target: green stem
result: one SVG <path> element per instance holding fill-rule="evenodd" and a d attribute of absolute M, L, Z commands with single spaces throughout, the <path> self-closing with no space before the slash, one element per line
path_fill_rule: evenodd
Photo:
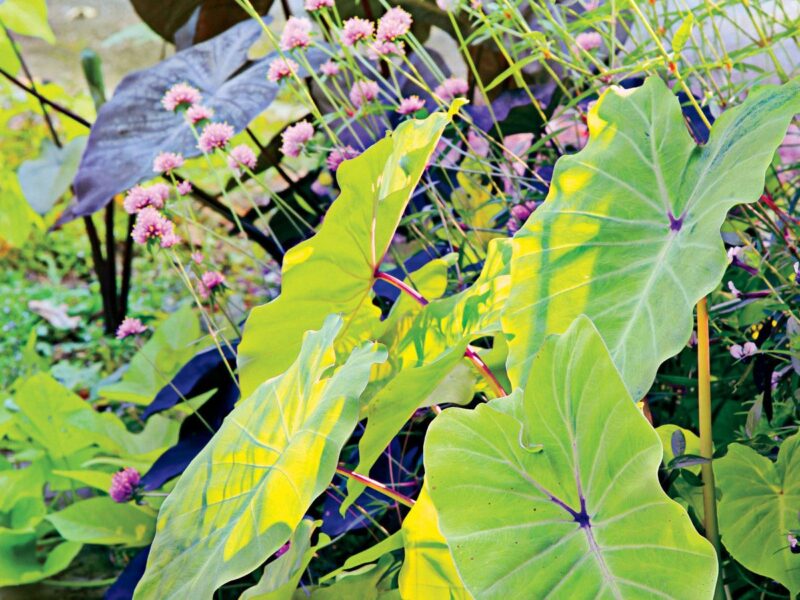
<path fill-rule="evenodd" d="M 709 322 L 707 299 L 703 298 L 697 306 L 698 368 L 698 399 L 700 446 L 700 455 L 709 460 L 701 465 L 703 485 L 704 519 L 705 536 L 713 545 L 718 559 L 719 571 L 715 593 L 715 600 L 725 600 L 723 587 L 721 561 L 721 551 L 718 525 L 714 475 L 712 463 L 713 453 L 712 412 L 711 408 Z"/>

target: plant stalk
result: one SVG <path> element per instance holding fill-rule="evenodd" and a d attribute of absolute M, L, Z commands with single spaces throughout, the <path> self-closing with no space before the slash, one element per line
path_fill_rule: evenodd
<path fill-rule="evenodd" d="M 360 483 L 371 489 L 380 493 L 410 508 L 414 505 L 415 501 L 408 497 L 400 493 L 393 490 L 385 485 L 366 476 L 337 466 L 337 473 Z"/>
<path fill-rule="evenodd" d="M 468 346 L 463 355 L 468 358 L 489 383 L 495 393 L 500 397 L 507 396 L 508 393 L 486 363 L 482 359 L 473 347 Z M 394 286 L 411 297 L 422 306 L 428 305 L 428 301 L 420 293 L 404 282 L 385 272 L 375 272 L 376 279 L 384 281 Z"/>
<path fill-rule="evenodd" d="M 700 455 L 709 460 L 701 465 L 703 485 L 704 517 L 705 537 L 713 544 L 718 560 L 719 570 L 715 592 L 715 600 L 725 600 L 723 587 L 721 561 L 721 550 L 717 514 L 715 483 L 712 461 L 713 456 L 712 412 L 711 407 L 709 321 L 707 299 L 703 298 L 697 306 L 698 368 L 698 400 L 700 447 Z"/>

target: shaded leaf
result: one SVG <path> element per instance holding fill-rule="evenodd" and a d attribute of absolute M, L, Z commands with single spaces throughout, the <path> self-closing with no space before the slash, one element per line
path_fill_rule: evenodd
<path fill-rule="evenodd" d="M 593 319 L 606 342 L 633 398 L 639 400 L 648 391 L 660 362 L 682 350 L 691 333 L 693 305 L 717 286 L 728 263 L 719 232 L 729 207 L 757 200 L 764 185 L 764 175 L 793 115 L 800 109 L 800 79 L 779 87 L 770 86 L 751 91 L 746 101 L 725 113 L 716 121 L 706 146 L 697 147 L 686 128 L 678 100 L 661 80 L 652 76 L 638 89 L 610 88 L 589 113 L 590 140 L 582 152 L 559 159 L 548 197 L 513 239 L 512 288 L 503 318 L 504 331 L 511 336 L 508 369 L 512 381 L 524 387 L 530 363 L 547 334 L 562 332 L 582 312 Z"/>
<path fill-rule="evenodd" d="M 40 157 L 34 160 L 27 161 L 20 166 L 18 172 L 19 183 L 25 197 L 31 207 L 40 215 L 46 214 L 67 191 L 77 171 L 79 162 L 87 141 L 85 135 L 73 139 L 61 149 L 48 140 L 43 141 Z"/>
<path fill-rule="evenodd" d="M 57 512 L 50 514 L 46 518 L 65 540 L 104 545 L 121 544 L 134 547 L 147 545 L 151 540 L 155 531 L 155 511 L 148 507 L 137 506 L 133 503 L 117 503 L 109 497 L 98 497 L 76 502 Z"/>
<path fill-rule="evenodd" d="M 659 439 L 632 401 L 600 335 L 589 320 L 582 316 L 561 336 L 549 337 L 531 364 L 531 381 L 537 382 L 519 395 L 478 407 L 475 411 L 448 409 L 431 424 L 425 446 L 425 461 L 430 493 L 438 513 L 440 529 L 445 536 L 462 579 L 475 598 L 561 597 L 578 598 L 712 598 L 717 568 L 714 550 L 695 530 L 686 512 L 663 493 L 657 477 L 663 451 Z"/>
<path fill-rule="evenodd" d="M 800 434 L 796 434 L 781 443 L 776 463 L 741 444 L 730 444 L 726 457 L 713 461 L 717 484 L 721 491 L 719 506 L 719 523 L 722 542 L 733 558 L 749 570 L 779 582 L 789 590 L 792 597 L 800 593 L 800 573 L 798 557 L 791 552 L 787 537 L 789 531 L 800 527 Z"/>
<path fill-rule="evenodd" d="M 77 200 L 59 219 L 59 223 L 90 214 L 106 205 L 113 196 L 154 175 L 152 169 L 153 160 L 161 151 L 180 152 L 187 158 L 200 155 L 194 134 L 182 115 L 165 111 L 160 102 L 164 94 L 174 83 L 185 82 L 199 89 L 203 96 L 203 104 L 215 110 L 214 121 L 227 122 L 238 132 L 272 103 L 279 87 L 266 79 L 268 65 L 277 54 L 272 54 L 255 61 L 248 60 L 248 51 L 263 31 L 257 22 L 249 20 L 234 27 L 216 38 L 180 52 L 153 67 L 127 75 L 115 90 L 113 97 L 101 108 L 92 129 L 75 181 Z M 310 65 L 315 66 L 323 56 L 319 51 L 309 53 Z"/>
<path fill-rule="evenodd" d="M 358 415 L 358 398 L 365 387 L 373 364 L 384 360 L 386 354 L 370 344 L 355 349 L 343 366 L 327 378 L 323 378 L 334 364 L 333 341 L 343 325 L 339 317 L 329 317 L 320 331 L 307 334 L 298 357 L 285 373 L 264 383 L 229 415 L 220 430 L 188 468 L 162 506 L 146 573 L 136 590 L 136 598 L 173 597 L 211 598 L 217 586 L 251 572 L 288 540 L 315 498 L 323 492 L 333 477 L 341 449 L 354 428 Z"/>

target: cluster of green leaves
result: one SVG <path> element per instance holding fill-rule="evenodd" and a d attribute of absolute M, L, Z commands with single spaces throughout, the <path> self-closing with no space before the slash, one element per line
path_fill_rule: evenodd
<path fill-rule="evenodd" d="M 742 104 L 725 112 L 712 129 L 708 143 L 698 147 L 685 127 L 678 100 L 659 78 L 649 78 L 640 89 L 606 91 L 590 112 L 588 147 L 557 162 L 549 197 L 513 239 L 491 241 L 483 271 L 470 288 L 419 307 L 404 297 L 382 322 L 371 292 L 391 237 L 449 117 L 442 114 L 403 123 L 394 133 L 340 168 L 341 192 L 316 235 L 286 254 L 282 296 L 250 314 L 240 349 L 242 402 L 182 477 L 160 512 L 154 548 L 135 597 L 211 596 L 216 587 L 251 572 L 292 539 L 292 559 L 268 561 L 261 583 L 245 597 L 291 598 L 298 575 L 313 555 L 306 512 L 332 479 L 343 446 L 360 417 L 368 420 L 359 448 L 362 473 L 416 410 L 440 403 L 467 403 L 478 388 L 476 373 L 463 356 L 469 342 L 491 337 L 514 393 L 474 409 L 449 409 L 435 419 L 425 441 L 426 487 L 397 533 L 316 583 L 311 597 L 345 597 L 365 588 L 371 597 L 492 597 L 530 595 L 697 598 L 711 596 L 719 571 L 714 551 L 694 528 L 687 513 L 661 490 L 657 473 L 665 450 L 635 404 L 650 389 L 661 362 L 679 352 L 690 337 L 693 305 L 719 285 L 727 261 L 719 230 L 730 207 L 758 200 L 774 153 L 800 106 L 799 81 L 753 90 Z M 793 527 L 785 513 L 796 497 L 796 444 L 788 439 L 775 466 L 752 450 L 735 448 L 717 464 L 723 543 L 740 563 L 797 591 L 786 534 Z M 763 547 L 741 549 L 742 515 L 752 508 L 753 488 L 739 483 L 749 468 L 760 475 L 769 510 Z M 441 296 L 444 261 L 428 266 L 419 283 Z M 404 545 L 406 558 L 399 571 L 395 551 Z M 346 507 L 363 488 L 351 485 Z M 764 564 L 769 551 L 781 558 Z"/>
<path fill-rule="evenodd" d="M 179 422 L 167 416 L 155 415 L 144 427 L 132 425 L 129 411 L 111 409 L 120 406 L 119 402 L 135 402 L 141 398 L 125 390 L 131 388 L 148 393 L 161 388 L 194 353 L 193 344 L 200 334 L 196 317 L 187 306 L 168 317 L 133 358 L 122 380 L 105 388 L 101 398 L 83 399 L 45 372 L 23 375 L 7 388 L 9 395 L 0 408 L 0 482 L 3 492 L 0 502 L 0 586 L 22 585 L 52 577 L 67 568 L 86 545 L 103 545 L 118 548 L 138 548 L 148 545 L 153 537 L 160 498 L 149 497 L 140 504 L 119 504 L 109 497 L 113 473 L 123 467 L 133 467 L 144 474 L 167 446 L 174 444 L 178 436 Z M 113 565 L 105 565 L 108 571 L 113 573 Z"/>

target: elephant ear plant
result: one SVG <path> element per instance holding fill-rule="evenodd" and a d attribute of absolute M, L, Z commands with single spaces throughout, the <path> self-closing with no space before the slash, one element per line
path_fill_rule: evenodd
<path fill-rule="evenodd" d="M 705 541 L 683 508 L 664 493 L 658 479 L 662 443 L 636 404 L 648 392 L 660 363 L 681 350 L 691 335 L 693 307 L 719 284 L 726 262 L 719 229 L 729 208 L 759 199 L 769 163 L 800 103 L 800 82 L 753 90 L 745 101 L 718 118 L 705 145 L 697 146 L 688 132 L 678 100 L 661 80 L 653 77 L 635 90 L 606 90 L 589 114 L 590 141 L 583 151 L 558 161 L 549 196 L 513 239 L 492 241 L 482 272 L 473 285 L 454 295 L 428 300 L 419 290 L 442 296 L 445 262 L 434 262 L 404 282 L 381 270 L 382 257 L 441 135 L 449 132 L 451 115 L 436 113 L 423 120 L 412 120 L 339 170 L 340 194 L 317 234 L 286 254 L 283 295 L 250 314 L 239 350 L 242 399 L 219 431 L 188 468 L 160 510 L 155 541 L 135 598 L 211 598 L 218 587 L 266 565 L 261 583 L 242 597 L 289 598 L 315 548 L 322 549 L 330 540 L 310 541 L 312 506 L 338 473 L 350 479 L 348 505 L 366 486 L 411 509 L 399 530 L 305 590 L 318 597 L 489 598 L 710 598 L 720 592 L 714 492 L 710 477 L 710 429 L 701 426 L 706 503 Z M 425 484 L 416 501 L 363 475 L 417 409 L 436 413 L 424 443 Z M 734 524 L 751 500 L 732 467 L 748 457 L 738 449 L 718 467 L 724 541 L 747 567 L 797 588 L 786 548 L 776 547 L 780 560 L 740 550 L 742 530 Z M 405 292 L 383 321 L 371 288 L 381 279 Z M 355 472 L 341 463 L 340 452 L 361 419 L 367 419 Z M 772 478 L 777 486 L 800 479 L 792 447 L 780 456 Z M 292 539 L 298 563 L 281 578 L 275 553 Z M 771 514 L 787 510 L 786 500 L 765 482 Z M 441 408 L 439 404 L 467 404 L 478 390 L 491 400 L 474 408 Z M 699 328 L 701 381 L 708 339 Z M 491 353 L 471 346 L 480 339 L 494 339 Z M 768 542 L 774 545 L 782 530 L 776 525 Z M 773 467 L 749 461 L 760 474 Z M 404 545 L 404 565 L 396 565 Z"/>

